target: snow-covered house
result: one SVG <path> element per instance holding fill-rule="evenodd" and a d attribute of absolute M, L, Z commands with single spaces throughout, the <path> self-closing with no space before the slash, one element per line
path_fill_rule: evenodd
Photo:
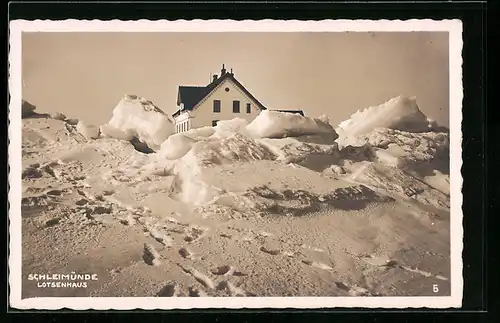
<path fill-rule="evenodd" d="M 175 129 L 177 133 L 186 131 L 193 128 L 197 128 L 207 126 L 215 126 L 218 120 L 229 120 L 235 118 L 241 118 L 251 122 L 261 111 L 266 109 L 234 76 L 233 70 L 227 72 L 223 63 L 220 75 L 214 75 L 211 83 L 206 86 L 179 86 L 178 90 L 177 105 L 177 111 L 172 115 L 175 121 Z"/>

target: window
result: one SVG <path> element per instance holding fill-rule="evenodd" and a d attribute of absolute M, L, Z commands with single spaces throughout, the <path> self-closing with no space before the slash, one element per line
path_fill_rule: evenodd
<path fill-rule="evenodd" d="M 227 86 L 225 89 L 226 92 L 229 92 L 230 90 Z"/>
<path fill-rule="evenodd" d="M 217 126 L 217 122 L 220 120 L 213 120 L 212 123 L 212 127 L 213 127 Z"/>
<path fill-rule="evenodd" d="M 237 100 L 233 101 L 233 113 L 240 113 L 240 101 L 235 101 Z"/>
<path fill-rule="evenodd" d="M 252 104 L 248 103 L 246 105 L 246 111 L 248 114 L 251 113 L 251 105 Z"/>
<path fill-rule="evenodd" d="M 221 101 L 219 100 L 214 100 L 213 103 L 213 112 L 216 113 L 220 113 L 221 111 Z"/>

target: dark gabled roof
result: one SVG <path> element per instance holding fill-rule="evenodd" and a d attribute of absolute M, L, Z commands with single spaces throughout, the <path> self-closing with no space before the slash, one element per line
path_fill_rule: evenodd
<path fill-rule="evenodd" d="M 305 116 L 303 111 L 301 110 L 271 110 L 274 111 L 288 113 L 301 114 L 299 115 Z"/>
<path fill-rule="evenodd" d="M 266 110 L 266 108 L 235 78 L 233 73 L 226 73 L 205 87 L 195 86 L 179 86 L 177 102 L 177 105 L 184 104 L 184 110 L 192 110 L 220 84 L 225 80 L 228 79 L 232 80 L 234 84 L 256 103 L 261 110 Z M 175 117 L 179 115 L 181 111 L 179 110 L 172 115 Z"/>
<path fill-rule="evenodd" d="M 205 96 L 206 92 L 206 87 L 192 86 L 179 86 L 178 93 L 177 105 L 183 103 L 185 109 L 190 110 Z"/>

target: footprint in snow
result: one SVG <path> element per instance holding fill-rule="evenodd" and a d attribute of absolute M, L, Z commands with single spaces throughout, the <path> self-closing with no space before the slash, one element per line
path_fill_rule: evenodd
<path fill-rule="evenodd" d="M 193 252 L 187 248 L 185 247 L 181 247 L 178 251 L 179 253 L 183 258 L 190 259 L 193 257 Z"/>
<path fill-rule="evenodd" d="M 113 190 L 105 190 L 101 193 L 105 196 L 109 196 L 114 194 L 116 192 Z"/>
<path fill-rule="evenodd" d="M 197 227 L 191 227 L 185 231 L 187 231 L 186 237 L 185 235 L 184 240 L 187 242 L 192 242 L 196 241 L 200 239 L 204 236 L 208 230 L 207 228 Z"/>
<path fill-rule="evenodd" d="M 216 268 L 211 271 L 214 275 L 231 276 L 245 276 L 245 274 L 239 271 L 236 271 L 234 267 L 229 265 L 223 265 Z"/>
<path fill-rule="evenodd" d="M 349 296 L 376 296 L 366 289 L 355 285 L 350 286 L 342 282 L 335 282 L 335 283 L 337 287 L 338 288 L 347 292 Z"/>
<path fill-rule="evenodd" d="M 221 233 L 220 236 L 221 237 L 229 239 L 232 239 L 232 235 L 224 233 Z"/>
<path fill-rule="evenodd" d="M 156 296 L 159 297 L 175 297 L 179 296 L 180 293 L 180 289 L 178 284 L 174 282 L 168 282 L 157 294 Z"/>
<path fill-rule="evenodd" d="M 146 243 L 144 244 L 143 253 L 143 259 L 147 265 L 158 266 L 161 264 L 161 257 L 159 253 L 157 251 L 152 245 Z"/>
<path fill-rule="evenodd" d="M 311 246 L 304 244 L 300 245 L 301 248 L 312 251 L 317 252 L 323 252 L 321 253 L 325 252 L 325 251 L 319 248 Z"/>
<path fill-rule="evenodd" d="M 192 267 L 179 265 L 186 273 L 191 275 L 192 276 L 200 283 L 205 287 L 209 289 L 213 289 L 215 288 L 215 284 L 214 283 L 209 277 Z"/>
<path fill-rule="evenodd" d="M 260 252 L 261 251 L 268 254 L 273 255 L 273 256 L 278 255 L 280 254 L 280 250 L 278 249 L 269 248 L 265 246 L 263 246 L 260 248 Z"/>
<path fill-rule="evenodd" d="M 154 238 L 157 241 L 167 247 L 172 245 L 172 241 L 173 242 L 171 237 L 162 233 L 163 232 L 158 231 L 156 227 L 154 227 L 146 225 L 145 229 L 149 232 L 150 236 Z"/>
<path fill-rule="evenodd" d="M 199 288 L 193 287 L 195 286 L 190 286 L 188 289 L 188 293 L 189 297 L 204 297 L 208 296 L 206 292 L 203 290 Z"/>
<path fill-rule="evenodd" d="M 53 196 L 59 196 L 63 195 L 63 190 L 59 189 L 54 189 L 47 191 L 45 194 Z"/>
<path fill-rule="evenodd" d="M 247 292 L 228 281 L 222 281 L 218 284 L 217 289 L 220 290 L 224 290 L 228 292 L 231 296 L 249 296 L 247 293 Z"/>
<path fill-rule="evenodd" d="M 303 263 L 309 266 L 317 268 L 324 270 L 331 270 L 334 268 L 330 266 L 321 262 L 312 261 L 308 260 L 302 260 Z"/>

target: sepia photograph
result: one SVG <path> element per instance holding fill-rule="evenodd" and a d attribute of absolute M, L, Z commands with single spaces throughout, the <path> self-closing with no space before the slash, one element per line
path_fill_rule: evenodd
<path fill-rule="evenodd" d="M 353 23 L 311 22 L 302 25 L 283 22 L 222 22 L 209 24 L 157 22 L 155 31 L 148 31 L 150 24 L 135 22 L 27 22 L 12 25 L 9 128 L 10 182 L 10 271 L 11 301 L 24 308 L 118 308 L 274 307 L 412 307 L 460 306 L 462 294 L 461 232 L 461 24 L 456 21 L 416 21 L 408 22 Z"/>

